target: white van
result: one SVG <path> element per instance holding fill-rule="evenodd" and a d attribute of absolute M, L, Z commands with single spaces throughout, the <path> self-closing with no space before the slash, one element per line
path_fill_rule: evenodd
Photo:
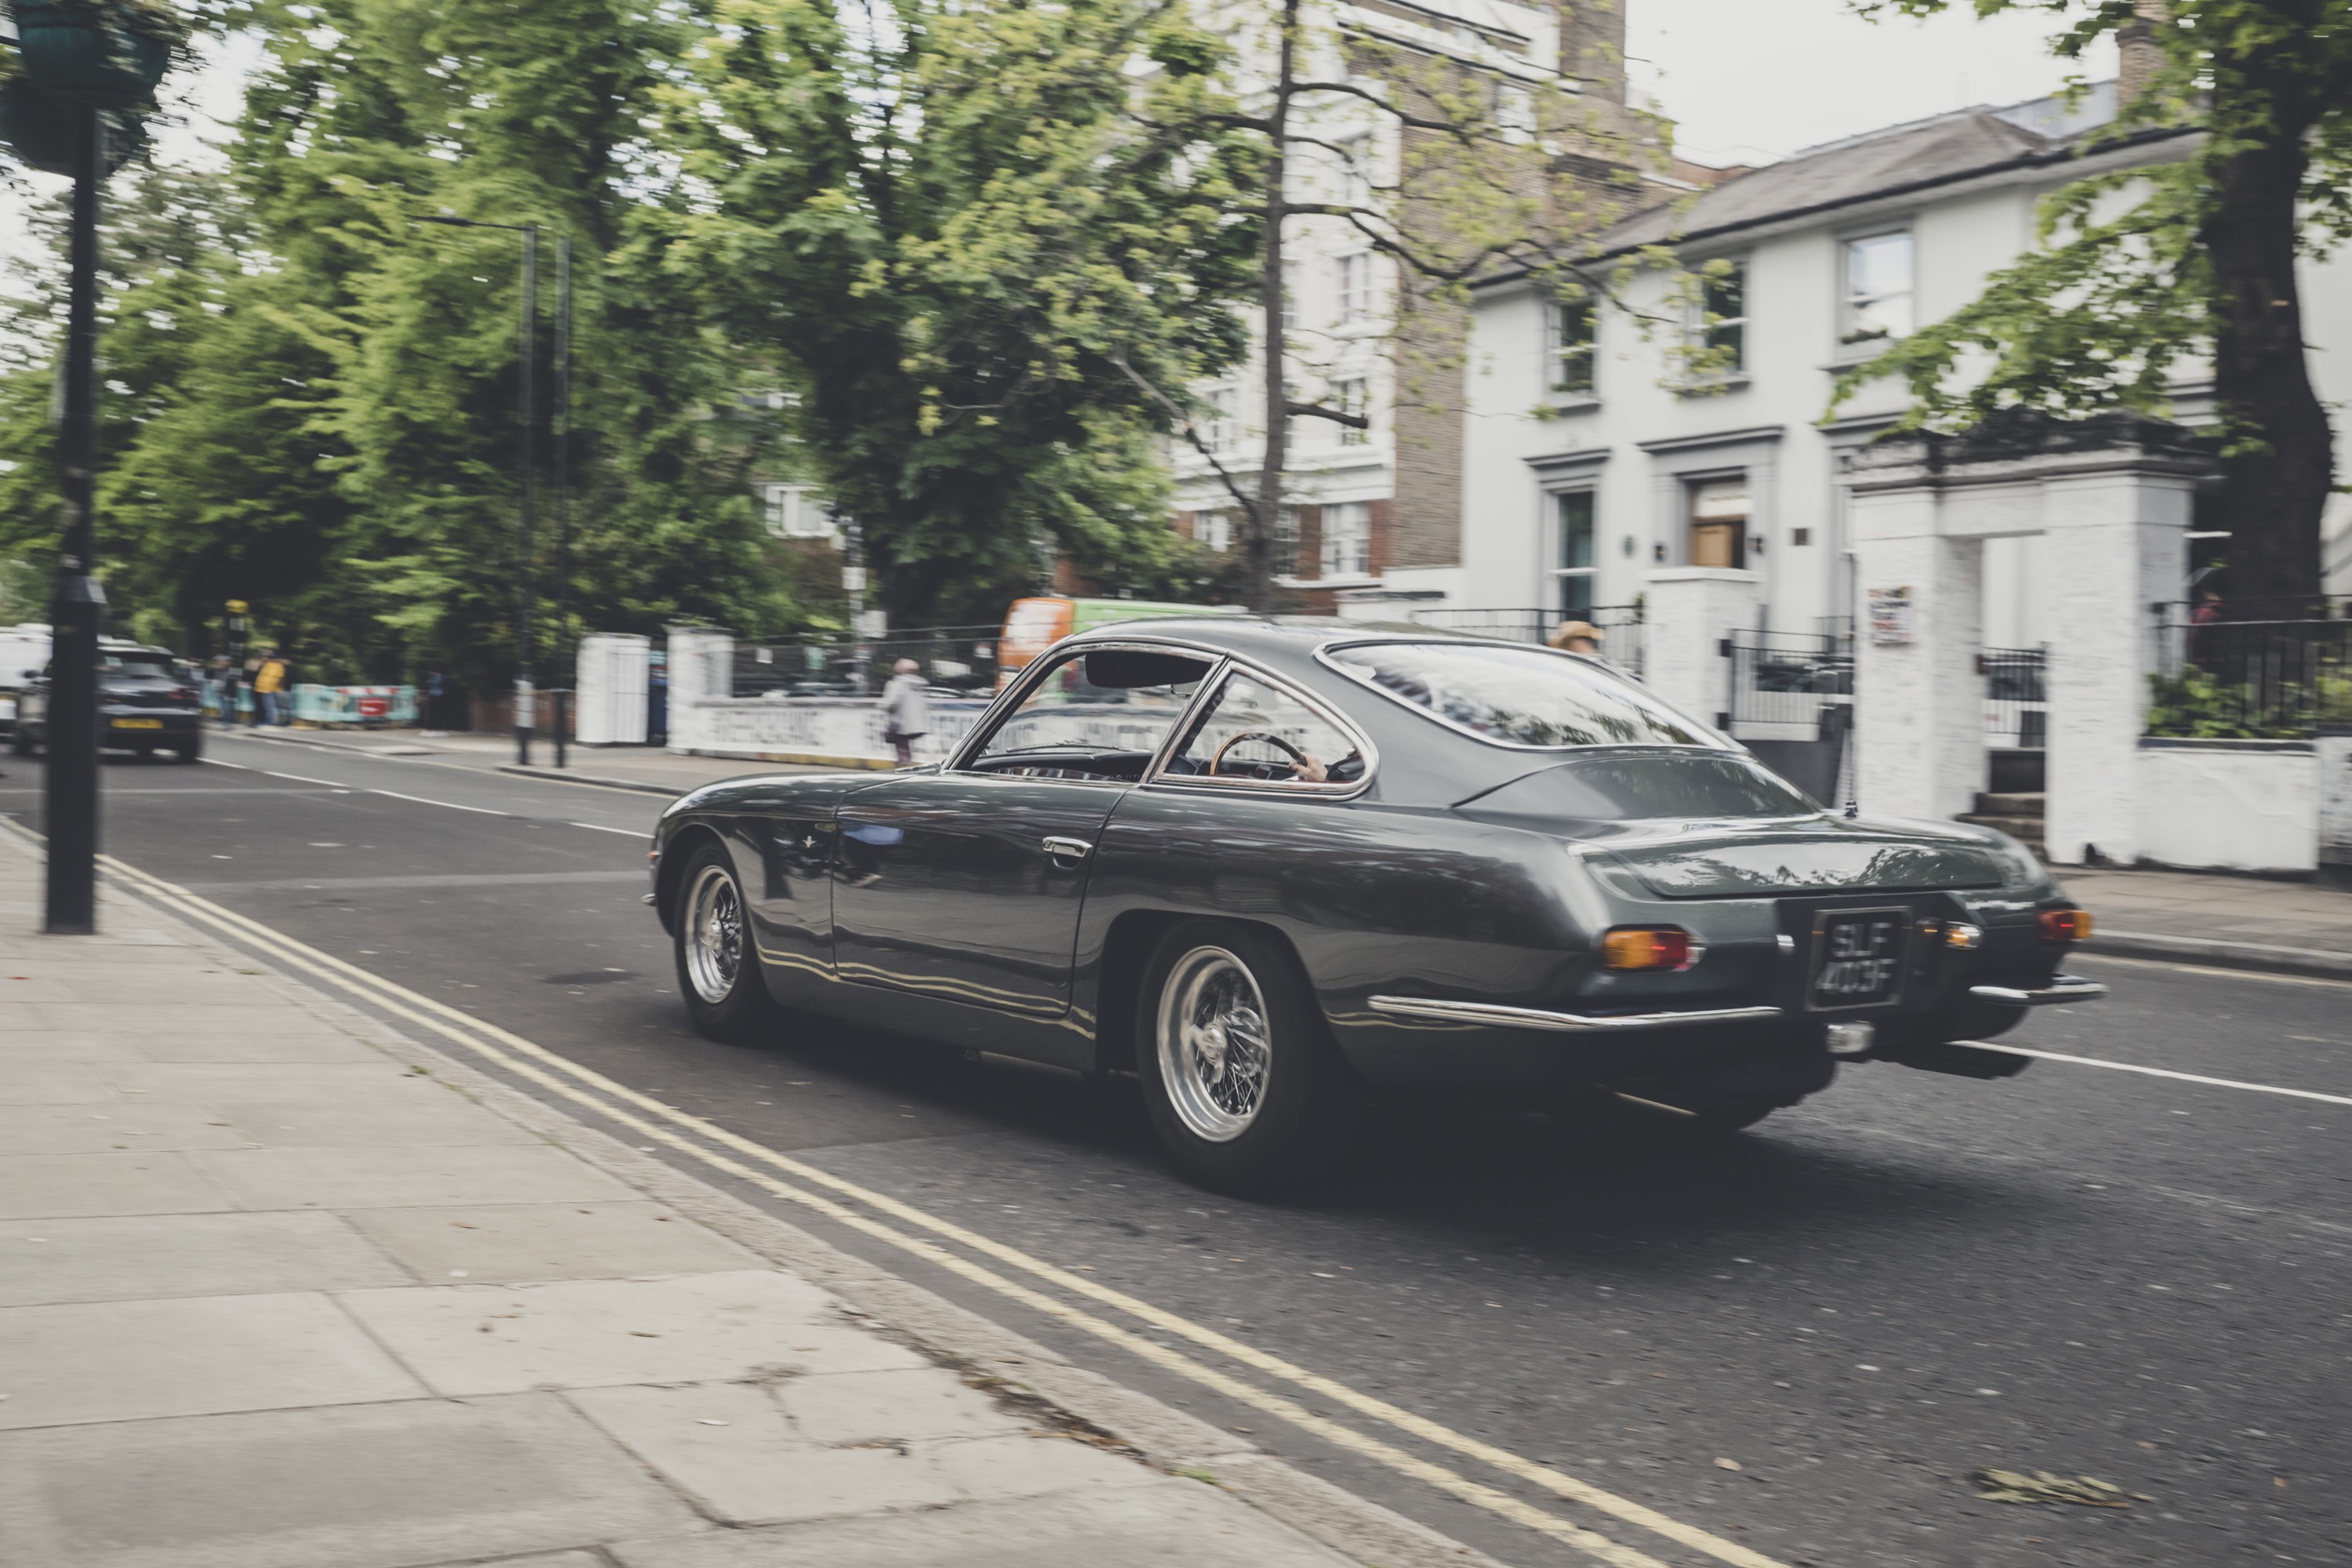
<path fill-rule="evenodd" d="M 24 623 L 0 629 L 0 734 L 14 731 L 17 708 L 16 693 L 32 675 L 37 675 L 47 664 L 51 656 L 51 627 L 43 623 Z"/>

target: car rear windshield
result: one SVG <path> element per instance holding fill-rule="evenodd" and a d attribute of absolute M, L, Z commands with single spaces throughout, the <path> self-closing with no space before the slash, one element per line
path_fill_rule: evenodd
<path fill-rule="evenodd" d="M 1679 751 L 1594 755 L 1548 766 L 1458 805 L 1467 815 L 1483 817 L 1564 819 L 1592 822 L 1667 819 L 1677 820 L 1781 818 L 1811 816 L 1820 809 L 1813 801 L 1743 754 Z"/>
<path fill-rule="evenodd" d="M 101 671 L 106 677 L 121 679 L 151 680 L 173 680 L 179 678 L 171 665 L 160 660 L 131 656 L 101 655 Z"/>
<path fill-rule="evenodd" d="M 1725 743 L 1632 682 L 1586 660 L 1524 646 L 1446 641 L 1357 644 L 1330 649 L 1327 656 L 1337 667 L 1402 701 L 1496 743 L 1531 747 L 1676 745 L 1725 749 Z"/>

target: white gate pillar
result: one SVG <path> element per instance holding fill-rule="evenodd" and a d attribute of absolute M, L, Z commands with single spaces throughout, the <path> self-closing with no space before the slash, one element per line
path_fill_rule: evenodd
<path fill-rule="evenodd" d="M 702 707 L 706 702 L 731 696 L 734 640 L 730 633 L 717 628 L 673 626 L 668 629 L 667 656 L 668 694 L 668 750 L 687 753 L 713 743 L 709 710 Z"/>
<path fill-rule="evenodd" d="M 1981 541 L 1990 538 L 2046 533 L 2054 635 L 2047 664 L 2046 849 L 2053 862 L 2134 861 L 2142 845 L 2139 751 L 2154 659 L 2147 606 L 2183 596 L 2191 489 L 2211 461 L 2179 426 L 2122 414 L 2068 423 L 2011 410 L 1963 435 L 1915 437 L 1881 442 L 1858 453 L 1846 475 L 1858 573 L 1856 742 L 1860 801 L 1866 811 L 1930 818 L 1958 816 L 1985 785 L 1984 684 L 1977 664 L 1981 635 Z"/>
<path fill-rule="evenodd" d="M 1732 664 L 1721 648 L 1729 634 L 1756 627 L 1762 582 L 1757 573 L 1722 568 L 1676 567 L 1652 570 L 1645 574 L 1643 683 L 1660 697 L 1708 723 L 1725 726 Z"/>
<path fill-rule="evenodd" d="M 1872 814 L 1944 820 L 1969 811 L 1986 779 L 1982 680 L 1976 665 L 1981 644 L 1981 542 L 1942 534 L 1940 497 L 1921 484 L 1914 464 L 1889 464 L 1854 483 L 1848 511 L 1857 584 L 1854 758 L 1855 798 Z"/>
<path fill-rule="evenodd" d="M 2048 706 L 2045 835 L 2048 854 L 2054 863 L 2135 862 L 2145 849 L 2138 748 L 2151 696 L 2148 677 L 2158 668 L 2150 605 L 2184 597 L 2194 469 L 2142 453 L 2118 452 L 2112 466 L 2055 477 L 2044 484 L 2053 639 L 2046 673 Z"/>

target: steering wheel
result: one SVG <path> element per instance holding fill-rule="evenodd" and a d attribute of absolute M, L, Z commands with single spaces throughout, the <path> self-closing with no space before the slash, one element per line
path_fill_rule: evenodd
<path fill-rule="evenodd" d="M 1230 737 L 1217 747 L 1205 772 L 1211 776 L 1220 773 L 1224 756 L 1234 745 L 1248 740 L 1264 741 L 1288 754 L 1291 759 L 1294 774 L 1299 782 L 1322 783 L 1328 781 L 1328 771 L 1325 765 L 1279 735 L 1267 731 L 1243 731 Z"/>

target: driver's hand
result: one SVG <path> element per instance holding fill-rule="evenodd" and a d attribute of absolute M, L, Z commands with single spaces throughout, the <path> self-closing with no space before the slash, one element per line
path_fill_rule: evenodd
<path fill-rule="evenodd" d="M 1297 781 L 1319 784 L 1328 781 L 1328 768 L 1311 753 L 1302 753 L 1301 760 L 1292 763 L 1293 775 Z"/>

